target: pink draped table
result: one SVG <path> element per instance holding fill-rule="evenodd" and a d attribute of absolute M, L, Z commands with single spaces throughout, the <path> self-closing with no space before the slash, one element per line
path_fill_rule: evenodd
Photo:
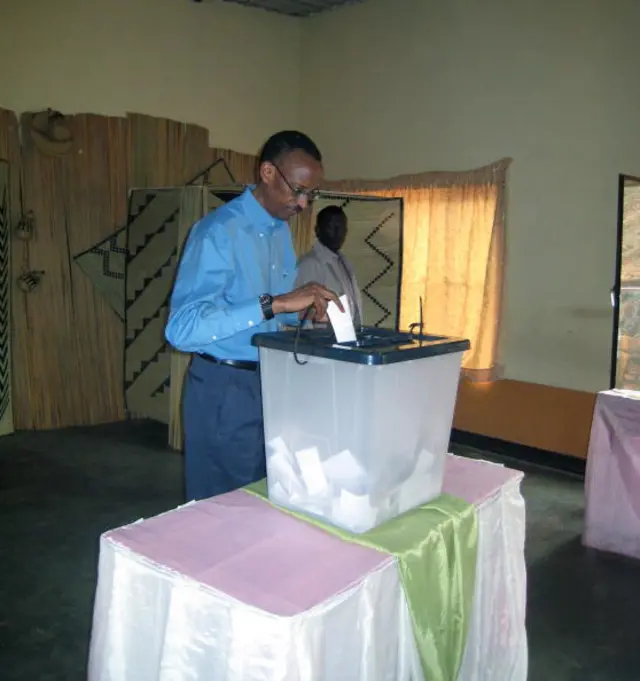
<path fill-rule="evenodd" d="M 626 555 L 635 558 L 640 558 L 640 392 L 612 390 L 599 393 L 596 401 L 589 446 L 585 484 L 585 520 L 583 543 L 590 547 Z"/>
<path fill-rule="evenodd" d="M 89 666 L 89 681 L 332 681 L 343 678 L 352 681 L 414 681 L 422 678 L 407 608 L 394 557 L 342 540 L 277 509 L 258 498 L 241 490 L 186 506 L 106 533 L 102 537 Z M 525 629 L 524 504 L 519 490 L 522 474 L 497 465 L 449 455 L 443 490 L 478 506 L 479 541 L 472 620 L 459 680 L 525 681 L 528 662 Z"/>

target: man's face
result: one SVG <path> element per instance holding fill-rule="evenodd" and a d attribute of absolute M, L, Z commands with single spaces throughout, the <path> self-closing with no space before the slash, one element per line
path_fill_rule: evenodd
<path fill-rule="evenodd" d="M 260 177 L 265 187 L 265 197 L 268 203 L 267 208 L 271 214 L 285 221 L 305 209 L 323 180 L 323 165 L 301 150 L 297 150 L 284 155 L 274 163 L 264 162 L 260 168 Z"/>
<path fill-rule="evenodd" d="M 330 222 L 322 227 L 315 230 L 319 241 L 332 251 L 337 252 L 341 249 L 345 242 L 348 230 L 346 217 L 342 216 L 334 216 Z"/>

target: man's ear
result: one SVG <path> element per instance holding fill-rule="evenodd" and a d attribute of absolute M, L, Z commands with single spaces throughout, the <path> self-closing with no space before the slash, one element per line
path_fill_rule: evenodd
<path fill-rule="evenodd" d="M 259 180 L 265 184 L 271 184 L 275 173 L 275 169 L 272 163 L 266 161 L 259 165 Z"/>

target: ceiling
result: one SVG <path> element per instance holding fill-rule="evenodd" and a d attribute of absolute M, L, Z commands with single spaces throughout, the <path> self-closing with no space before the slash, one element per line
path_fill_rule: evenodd
<path fill-rule="evenodd" d="M 307 17 L 318 14 L 325 11 L 348 5 L 356 4 L 364 0 L 223 0 L 223 1 L 267 10 L 290 16 L 299 17 Z M 196 2 L 201 2 L 204 0 L 193 0 Z"/>

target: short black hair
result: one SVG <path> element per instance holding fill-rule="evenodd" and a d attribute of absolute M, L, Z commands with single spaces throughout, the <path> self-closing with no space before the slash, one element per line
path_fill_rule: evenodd
<path fill-rule="evenodd" d="M 306 153 L 318 162 L 322 162 L 322 156 L 318 148 L 311 138 L 305 134 L 294 130 L 285 130 L 274 134 L 265 142 L 259 155 L 258 166 L 265 162 L 274 163 L 290 152 L 299 150 Z"/>
<path fill-rule="evenodd" d="M 345 211 L 339 205 L 329 205 L 318 212 L 316 219 L 316 228 L 319 230 L 323 230 L 334 225 L 338 220 L 341 222 L 346 220 L 347 218 Z"/>

